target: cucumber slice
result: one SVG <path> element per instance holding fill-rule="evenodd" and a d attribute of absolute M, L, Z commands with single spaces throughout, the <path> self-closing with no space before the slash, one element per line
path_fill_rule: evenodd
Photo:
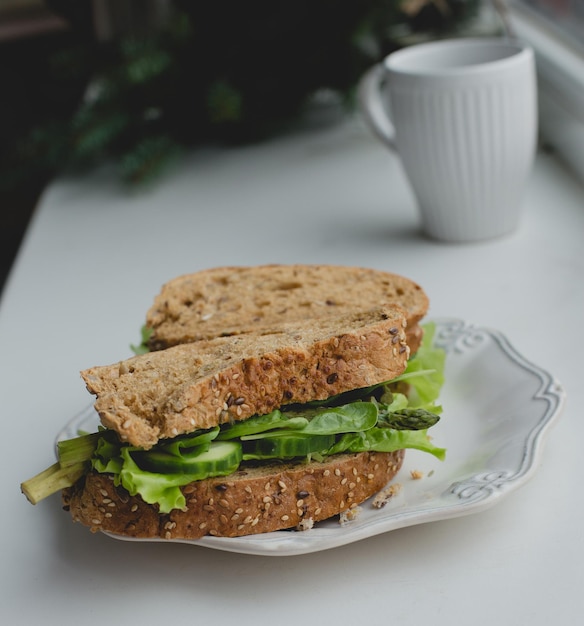
<path fill-rule="evenodd" d="M 322 453 L 329 449 L 335 442 L 335 435 L 307 435 L 299 433 L 291 434 L 278 433 L 278 435 L 245 441 L 243 443 L 243 460 L 260 460 L 265 459 L 303 457 L 315 453 Z"/>
<path fill-rule="evenodd" d="M 134 452 L 132 456 L 141 469 L 150 472 L 165 474 L 188 474 L 193 476 L 193 480 L 203 479 L 209 477 L 223 475 L 234 472 L 238 467 L 242 459 L 242 450 L 240 442 L 224 441 L 210 443 L 208 450 L 201 452 L 179 456 L 158 450 L 154 450 Z"/>

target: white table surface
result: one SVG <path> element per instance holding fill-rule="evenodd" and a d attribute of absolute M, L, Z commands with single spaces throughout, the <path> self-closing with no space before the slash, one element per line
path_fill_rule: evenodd
<path fill-rule="evenodd" d="M 584 498 L 582 494 L 584 269 L 584 189 L 551 155 L 539 154 L 525 199 L 525 215 L 519 232 L 505 239 L 473 245 L 444 245 L 420 236 L 414 202 L 397 159 L 376 143 L 357 119 L 345 123 L 299 132 L 254 147 L 197 151 L 153 189 L 128 195 L 105 168 L 86 177 L 57 181 L 44 193 L 1 301 L 0 313 L 0 390 L 4 443 L 1 457 L 5 499 L 1 516 L 0 621 L 4 624 L 77 624 L 182 622 L 214 624 L 309 623 L 520 625 L 577 624 L 584 611 Z M 249 556 L 182 545 L 119 542 L 72 523 L 55 495 L 33 508 L 19 491 L 19 483 L 53 462 L 53 438 L 62 425 L 91 400 L 77 372 L 86 367 L 129 357 L 128 343 L 136 341 L 146 311 L 162 283 L 174 276 L 212 266 L 268 263 L 335 263 L 380 268 L 408 275 L 423 285 L 431 299 L 431 317 L 456 317 L 501 330 L 525 357 L 555 374 L 569 393 L 563 415 L 548 438 L 539 470 L 528 484 L 479 514 L 398 530 L 337 549 L 293 557 Z"/>

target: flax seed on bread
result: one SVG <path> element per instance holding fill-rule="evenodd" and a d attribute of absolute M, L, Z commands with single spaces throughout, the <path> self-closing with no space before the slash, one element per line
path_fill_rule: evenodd
<path fill-rule="evenodd" d="M 254 267 L 226 267 L 210 269 L 177 277 L 164 285 L 147 313 L 146 324 L 153 332 L 149 343 L 152 350 L 163 349 L 178 344 L 216 337 L 254 332 L 259 328 L 278 328 L 284 319 L 287 323 L 301 320 L 314 319 L 367 310 L 389 304 L 398 304 L 405 312 L 408 323 L 408 343 L 413 354 L 417 349 L 422 338 L 418 323 L 428 310 L 428 298 L 420 286 L 409 279 L 392 273 L 371 269 L 329 265 L 297 265 L 269 265 Z"/>
<path fill-rule="evenodd" d="M 63 504 L 70 512 L 74 520 L 89 526 L 93 531 L 103 531 L 135 538 L 196 539 L 206 535 L 232 537 L 298 527 L 307 521 L 318 522 L 352 509 L 378 492 L 396 475 L 403 462 L 404 450 L 390 453 L 365 453 L 336 455 L 323 462 L 270 464 L 242 469 L 229 476 L 194 482 L 183 488 L 187 503 L 187 510 L 174 510 L 168 514 L 160 514 L 156 507 L 145 503 L 140 496 L 130 496 L 122 487 L 115 487 L 109 475 L 90 472 L 85 478 L 63 492 Z"/>
<path fill-rule="evenodd" d="M 174 346 L 165 350 L 144 354 L 112 365 L 90 368 L 81 373 L 89 391 L 96 396 L 95 407 L 104 426 L 116 431 L 122 440 L 147 449 L 162 439 L 225 423 L 246 419 L 255 414 L 265 414 L 283 405 L 324 399 L 343 392 L 380 383 L 395 378 L 405 369 L 409 353 L 404 330 L 407 324 L 404 312 L 396 306 L 364 312 L 280 325 L 277 331 L 258 330 L 232 337 L 222 337 Z"/>

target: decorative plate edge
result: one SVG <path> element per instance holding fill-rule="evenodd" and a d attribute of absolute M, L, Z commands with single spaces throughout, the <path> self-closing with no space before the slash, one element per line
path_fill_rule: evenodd
<path fill-rule="evenodd" d="M 519 367 L 538 379 L 540 384 L 532 399 L 544 401 L 548 406 L 539 420 L 527 434 L 520 466 L 517 472 L 493 471 L 478 473 L 462 481 L 455 481 L 445 493 L 454 495 L 466 504 L 477 503 L 497 497 L 520 486 L 535 472 L 542 452 L 544 441 L 544 434 L 554 425 L 561 415 L 566 394 L 560 382 L 546 370 L 527 359 L 514 348 L 504 334 L 491 328 L 478 326 L 459 319 L 435 319 L 436 333 L 434 340 L 436 345 L 445 349 L 447 353 L 454 352 L 461 354 L 474 349 L 489 339 L 495 342 L 504 354 Z"/>

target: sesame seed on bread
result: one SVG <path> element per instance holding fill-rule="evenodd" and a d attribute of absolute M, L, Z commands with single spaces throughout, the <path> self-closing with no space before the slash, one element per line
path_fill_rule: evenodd
<path fill-rule="evenodd" d="M 350 313 L 280 325 L 277 331 L 260 330 L 230 337 L 222 337 L 174 346 L 165 350 L 144 354 L 112 365 L 93 367 L 81 373 L 89 391 L 96 396 L 95 407 L 105 427 L 116 430 L 122 441 L 148 449 L 162 439 L 225 423 L 245 419 L 257 414 L 266 414 L 282 405 L 324 399 L 342 392 L 391 380 L 404 371 L 409 353 L 405 332 L 406 315 L 396 306 L 359 313 Z"/>
<path fill-rule="evenodd" d="M 164 285 L 147 313 L 146 324 L 153 332 L 149 343 L 152 350 L 163 349 L 174 345 L 216 337 L 254 332 L 259 328 L 279 328 L 283 321 L 292 322 L 299 320 L 316 319 L 367 310 L 389 304 L 398 304 L 405 312 L 408 324 L 408 343 L 413 354 L 417 349 L 422 336 L 418 323 L 428 311 L 428 298 L 420 286 L 408 278 L 392 273 L 371 269 L 331 265 L 296 265 L 269 265 L 249 267 L 225 267 L 209 269 L 175 278 Z"/>
<path fill-rule="evenodd" d="M 404 450 L 390 453 L 375 453 L 369 452 L 336 455 L 323 462 L 270 464 L 243 468 L 229 476 L 193 482 L 183 488 L 187 504 L 186 510 L 174 510 L 167 514 L 160 514 L 157 508 L 144 502 L 140 496 L 131 496 L 122 487 L 115 487 L 111 476 L 92 472 L 73 486 L 63 491 L 63 505 L 70 512 L 74 520 L 90 527 L 92 531 L 103 531 L 134 538 L 196 539 L 206 535 L 232 537 L 300 527 L 309 528 L 314 523 L 351 510 L 382 489 L 397 474 L 403 462 Z"/>

